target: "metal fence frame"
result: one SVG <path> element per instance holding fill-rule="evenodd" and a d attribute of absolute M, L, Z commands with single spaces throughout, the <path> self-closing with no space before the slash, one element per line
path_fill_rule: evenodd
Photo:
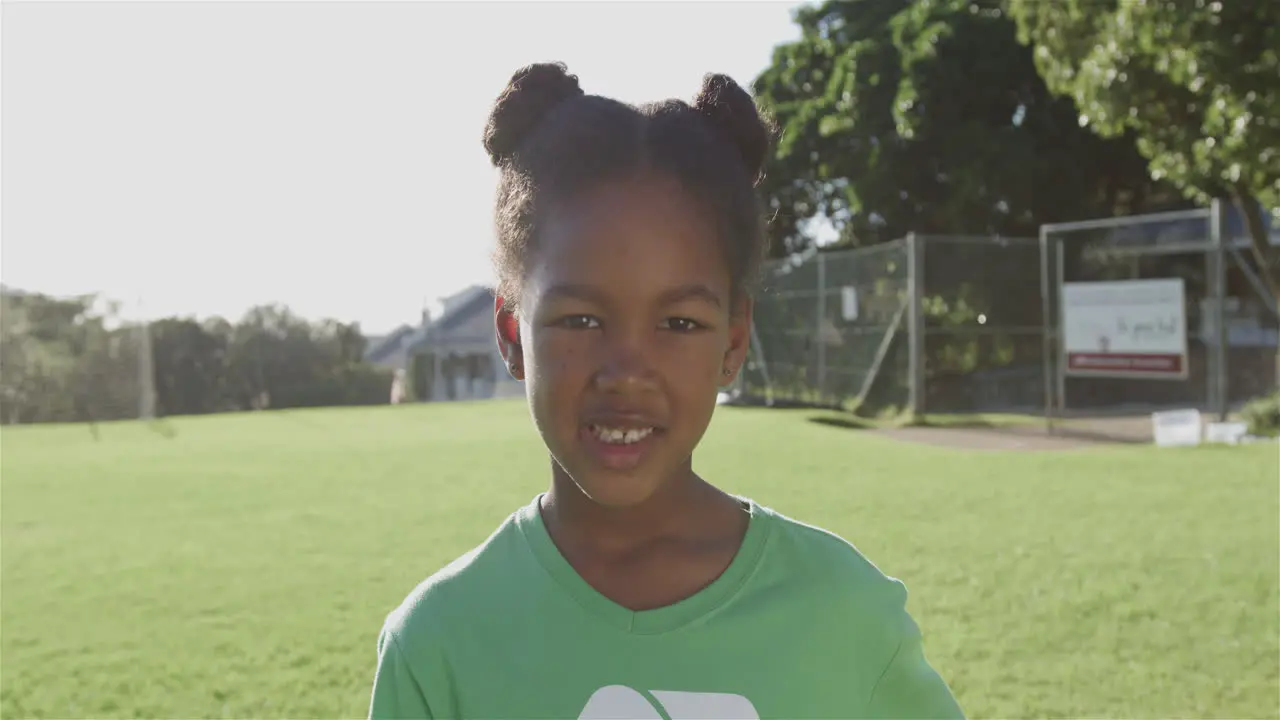
<path fill-rule="evenodd" d="M 1044 318 L 1038 315 L 1028 323 L 993 322 L 987 325 L 980 317 L 976 326 L 948 327 L 930 321 L 922 306 L 925 296 L 960 298 L 949 290 L 962 289 L 970 278 L 966 271 L 957 273 L 954 267 L 939 272 L 939 260 L 946 260 L 947 251 L 965 251 L 951 261 L 961 260 L 979 267 L 997 258 L 1001 260 L 1016 259 L 1018 251 L 1026 260 L 1023 272 L 1029 272 L 1025 277 L 1030 280 L 1039 261 L 1039 242 L 1037 238 L 1000 236 L 964 235 L 927 235 L 912 233 L 907 236 L 915 244 L 913 285 L 916 305 L 911 314 L 911 323 L 915 337 L 911 346 L 912 386 L 913 401 L 908 408 L 913 415 L 922 417 L 939 409 L 942 414 L 961 412 L 1004 412 L 1039 408 L 1041 399 L 983 405 L 982 399 L 973 399 L 967 408 L 938 407 L 939 398 L 934 397 L 937 383 L 929 383 L 932 357 L 929 341 L 934 338 L 959 337 L 975 342 L 982 338 L 1013 342 L 1018 336 L 1039 338 L 1045 330 Z M 980 369 L 970 373 L 970 384 L 983 382 L 981 376 L 993 369 Z M 986 310 L 1000 316 L 1006 308 L 1003 302 L 996 302 Z M 1005 371 L 1028 366 L 996 365 Z M 987 255 L 976 262 L 972 256 Z M 1043 363 L 1037 361 L 1034 366 L 1039 370 Z M 948 288 L 958 282 L 959 288 Z M 951 282 L 942 281 L 945 275 Z"/>
<path fill-rule="evenodd" d="M 1227 257 L 1227 244 L 1224 238 L 1225 207 L 1215 199 L 1209 208 L 1098 219 L 1042 225 L 1040 231 L 1042 310 L 1046 325 L 1044 336 L 1045 419 L 1049 431 L 1053 432 L 1071 414 L 1066 401 L 1066 352 L 1063 340 L 1064 313 L 1062 296 L 1065 279 L 1065 245 L 1072 232 L 1195 220 L 1205 221 L 1208 229 L 1205 239 L 1163 244 L 1138 245 L 1114 251 L 1136 257 L 1175 254 L 1202 254 L 1206 260 L 1208 297 L 1212 301 L 1213 321 L 1217 337 L 1208 347 L 1207 395 L 1209 410 L 1225 420 L 1229 413 L 1228 374 L 1228 340 L 1225 309 Z M 1057 313 L 1051 311 L 1056 303 Z"/>
<path fill-rule="evenodd" d="M 1232 398 L 1228 392 L 1230 356 L 1226 306 L 1228 264 L 1236 265 L 1273 314 L 1280 314 L 1236 246 L 1249 242 L 1230 231 L 1227 206 L 1217 200 L 1209 208 L 1043 225 L 1037 238 L 908 234 L 903 238 L 870 247 L 807 253 L 767 264 L 766 274 L 791 275 L 781 288 L 759 298 L 749 360 L 754 379 L 739 378 L 737 393 L 744 396 L 763 395 L 769 405 L 785 399 L 804 405 L 835 407 L 861 404 L 878 382 L 877 393 L 897 398 L 892 404 L 918 417 L 931 413 L 1041 412 L 1051 433 L 1068 414 L 1061 302 L 1066 232 L 1131 227 L 1139 241 L 1116 252 L 1138 256 L 1197 253 L 1206 259 L 1203 299 L 1211 300 L 1215 341 L 1205 341 L 1208 410 L 1225 418 Z M 1005 303 L 1034 304 L 1034 296 L 1034 279 L 1039 265 L 1039 312 L 1023 306 L 1001 314 L 1001 322 L 988 326 L 944 325 L 924 306 L 961 288 L 977 267 L 980 282 L 1004 283 L 976 297 L 994 312 Z M 842 323 L 832 312 L 831 297 L 839 304 L 842 285 L 869 286 L 875 277 L 878 317 L 860 325 Z M 1145 236 L 1155 237 L 1161 222 L 1204 220 L 1208 232 L 1179 242 L 1146 242 Z M 940 352 L 976 347 L 977 364 L 934 366 Z M 1002 341 L 1018 348 L 1007 367 L 991 348 Z M 841 333 L 835 346 L 844 360 L 857 366 L 840 367 L 823 334 Z M 962 337 L 956 344 L 930 345 L 931 339 L 943 335 Z M 885 257 L 906 267 L 884 267 Z M 1020 300 L 1002 300 L 1010 288 Z M 776 310 L 789 303 L 785 312 L 760 312 L 761 308 Z M 940 381 L 954 382 L 941 391 Z"/>
<path fill-rule="evenodd" d="M 878 380 L 887 384 L 879 392 L 900 398 L 902 408 L 920 416 L 930 410 L 929 342 L 936 337 L 964 333 L 969 345 L 1009 330 L 1038 337 L 1044 324 L 1039 316 L 1028 326 L 1014 328 L 994 326 L 962 328 L 944 326 L 925 310 L 926 297 L 940 294 L 934 282 L 946 287 L 968 283 L 969 275 L 954 267 L 958 260 L 972 262 L 1008 257 L 1010 245 L 1023 249 L 1026 262 L 1018 275 L 1028 280 L 1036 274 L 1038 239 L 983 236 L 910 235 L 870 247 L 808 253 L 770 263 L 765 267 L 766 289 L 758 300 L 749 364 L 760 376 L 756 378 L 766 405 L 783 398 L 809 405 L 841 406 L 862 404 Z M 871 319 L 842 324 L 831 306 L 833 297 L 839 305 L 841 290 L 854 290 L 876 304 Z M 829 334 L 840 331 L 843 359 L 858 358 L 854 366 L 837 367 L 829 356 Z M 781 328 L 767 310 L 791 303 L 793 307 L 784 315 L 791 326 Z M 944 246 L 951 261 L 927 265 L 932 254 Z M 1042 402 L 1038 396 L 1020 406 L 1035 411 Z M 750 382 L 742 381 L 736 391 L 750 396 Z M 783 338 L 803 339 L 803 350 Z M 846 382 L 833 382 L 832 375 L 842 373 Z M 811 302 L 797 313 L 794 304 Z M 849 352 L 848 346 L 861 343 L 859 351 Z M 893 379 L 881 376 L 887 370 Z M 1039 371 L 1038 357 L 1033 366 Z"/>

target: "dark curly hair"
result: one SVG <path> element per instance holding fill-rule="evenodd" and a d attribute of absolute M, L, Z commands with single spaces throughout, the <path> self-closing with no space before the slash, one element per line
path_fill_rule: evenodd
<path fill-rule="evenodd" d="M 495 211 L 496 249 L 494 260 L 499 280 L 498 294 L 515 303 L 538 234 L 538 210 L 608 180 L 623 178 L 642 170 L 655 170 L 677 179 L 715 219 L 725 251 L 735 297 L 752 294 L 767 244 L 760 201 L 755 190 L 773 139 L 773 129 L 746 91 L 724 74 L 707 74 L 693 105 L 673 99 L 635 107 L 606 97 L 585 94 L 562 62 L 528 65 L 515 73 L 494 104 L 484 131 L 484 146 L 500 175 Z"/>

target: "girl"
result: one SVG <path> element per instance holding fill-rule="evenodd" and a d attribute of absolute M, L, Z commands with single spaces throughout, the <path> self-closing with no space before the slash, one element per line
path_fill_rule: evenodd
<path fill-rule="evenodd" d="M 771 137 L 748 94 L 725 75 L 708 75 L 693 106 L 675 99 L 638 108 L 584 92 L 562 64 L 537 64 L 520 69 L 494 103 L 483 144 L 501 175 L 496 205 L 496 340 L 513 376 L 524 381 L 533 421 L 550 454 L 551 488 L 508 518 L 483 544 L 426 580 L 385 620 L 369 717 L 496 718 L 819 718 L 960 717 L 961 710 L 922 654 L 920 633 L 905 609 L 906 592 L 843 540 L 713 487 L 693 471 L 690 459 L 711 418 L 719 386 L 730 383 L 747 355 L 754 277 L 766 246 L 756 189 Z"/>

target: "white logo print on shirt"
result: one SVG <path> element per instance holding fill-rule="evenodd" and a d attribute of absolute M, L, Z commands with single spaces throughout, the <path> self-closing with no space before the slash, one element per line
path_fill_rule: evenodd
<path fill-rule="evenodd" d="M 733 694 L 671 691 L 650 691 L 659 707 L 638 691 L 622 685 L 604 686 L 594 692 L 579 715 L 579 720 L 663 720 L 662 709 L 670 720 L 759 720 L 759 715 L 751 702 L 745 697 Z"/>

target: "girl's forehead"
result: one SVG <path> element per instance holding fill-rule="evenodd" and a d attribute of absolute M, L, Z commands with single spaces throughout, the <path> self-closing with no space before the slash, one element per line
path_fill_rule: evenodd
<path fill-rule="evenodd" d="M 552 254 L 586 254 L 604 256 L 621 253 L 631 259 L 647 257 L 716 256 L 720 254 L 716 225 L 698 202 L 673 183 L 634 183 L 611 183 L 579 195 L 574 200 L 549 209 L 540 229 L 538 243 Z"/>
<path fill-rule="evenodd" d="M 717 243 L 716 223 L 706 207 L 674 180 L 646 175 L 622 180 L 610 181 L 576 194 L 563 202 L 552 204 L 540 220 L 539 243 L 551 246 L 575 245 L 575 250 L 609 247 L 611 242 L 648 239 L 655 242 L 666 237 L 694 253 L 716 248 Z"/>
<path fill-rule="evenodd" d="M 643 219 L 656 211 L 678 215 L 680 222 L 690 225 L 709 225 L 706 214 L 696 198 L 678 179 L 657 171 L 643 171 L 600 182 L 561 198 L 553 197 L 546 199 L 546 210 L 541 219 L 543 223 L 561 227 L 614 221 Z"/>
<path fill-rule="evenodd" d="M 660 294 L 674 287 L 704 286 L 726 296 L 730 282 L 728 262 L 714 224 L 699 204 L 675 183 L 641 179 L 607 184 L 550 209 L 541 224 L 528 278 L 533 287 L 544 289 L 555 286 L 598 287 L 609 293 Z"/>

